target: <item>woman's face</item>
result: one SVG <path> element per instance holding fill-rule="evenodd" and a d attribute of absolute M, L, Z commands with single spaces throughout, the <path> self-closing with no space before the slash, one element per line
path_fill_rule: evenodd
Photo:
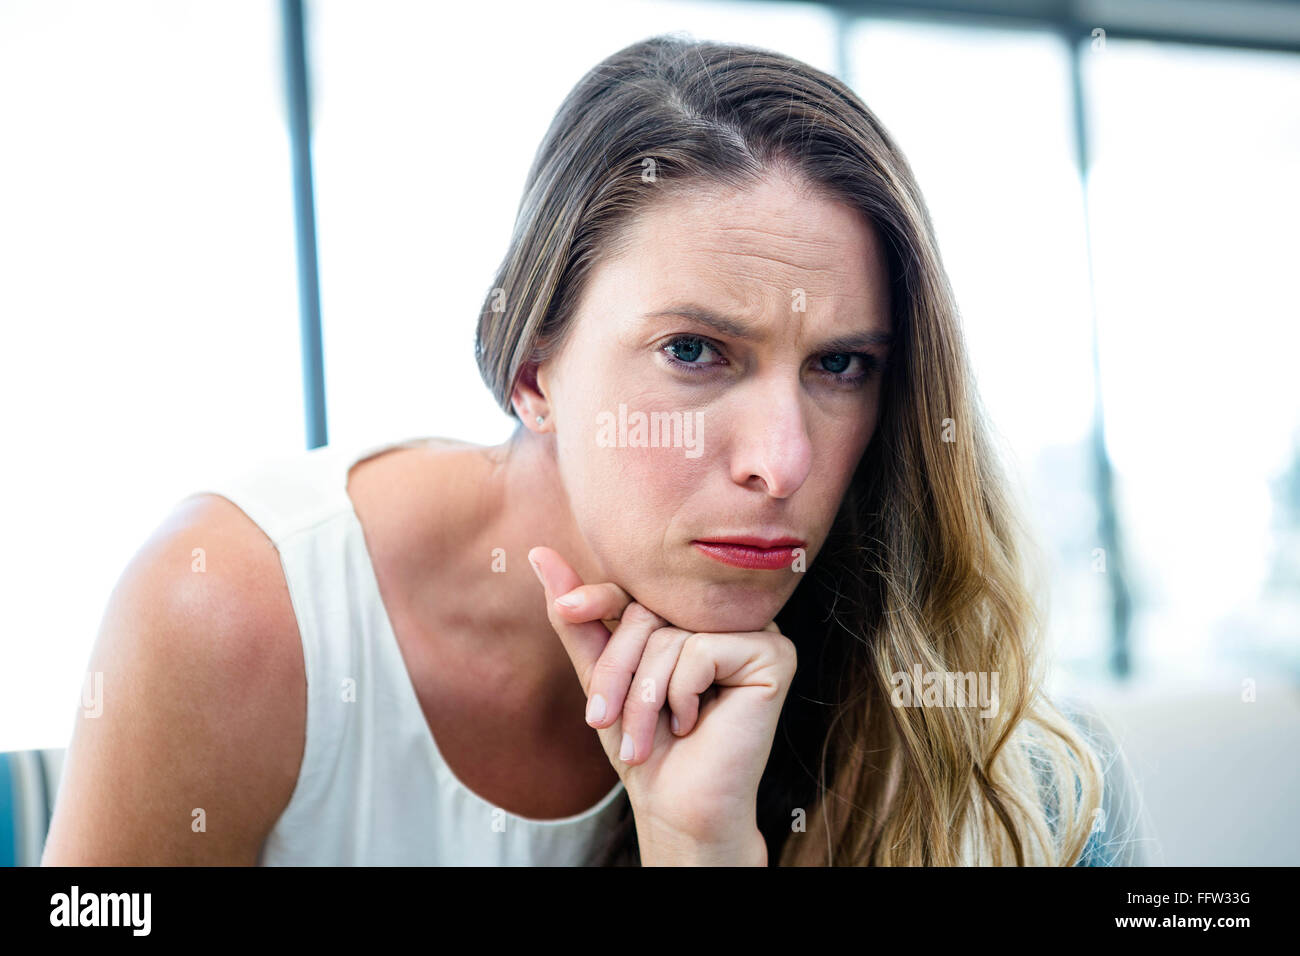
<path fill-rule="evenodd" d="M 758 631 L 774 618 L 820 550 L 877 421 L 891 319 L 886 259 L 871 223 L 852 207 L 810 194 L 780 172 L 753 188 L 697 187 L 660 198 L 638 223 L 623 254 L 594 268 L 562 352 L 537 370 L 555 440 L 558 469 L 576 524 L 609 579 L 674 625 L 693 631 Z M 789 536 L 806 542 L 803 559 L 781 568 L 739 567 L 719 560 L 693 542 L 748 535 L 769 539 Z M 725 329 L 709 323 L 703 312 L 725 321 Z"/>

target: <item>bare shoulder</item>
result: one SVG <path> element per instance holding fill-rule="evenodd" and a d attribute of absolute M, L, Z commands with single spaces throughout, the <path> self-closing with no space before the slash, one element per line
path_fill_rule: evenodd
<path fill-rule="evenodd" d="M 353 464 L 349 472 L 349 489 L 377 486 L 390 490 L 406 490 L 426 498 L 430 473 L 436 473 L 447 480 L 481 471 L 485 458 L 492 450 L 457 438 L 430 437 L 412 445 L 401 445 L 382 450 Z"/>
<path fill-rule="evenodd" d="M 382 582 L 386 579 L 409 584 L 425 575 L 429 569 L 413 557 L 444 552 L 445 521 L 460 514 L 462 500 L 480 487 L 490 466 L 490 450 L 470 442 L 446 438 L 428 438 L 419 444 L 385 450 L 353 465 L 349 472 L 347 490 L 362 526 L 369 550 Z"/>
<path fill-rule="evenodd" d="M 230 500 L 206 493 L 182 501 L 136 552 L 120 576 L 108 603 L 87 669 L 90 675 L 69 748 L 43 860 L 46 865 L 154 865 L 254 863 L 263 841 L 293 794 L 305 741 L 306 681 L 297 623 L 277 551 L 261 529 Z"/>

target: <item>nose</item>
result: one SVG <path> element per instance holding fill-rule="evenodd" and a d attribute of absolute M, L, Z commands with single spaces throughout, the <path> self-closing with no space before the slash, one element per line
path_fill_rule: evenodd
<path fill-rule="evenodd" d="M 802 485 L 811 470 L 812 450 L 799 394 L 765 387 L 763 400 L 755 402 L 733 430 L 732 479 L 745 487 L 761 490 L 776 498 L 787 498 Z"/>

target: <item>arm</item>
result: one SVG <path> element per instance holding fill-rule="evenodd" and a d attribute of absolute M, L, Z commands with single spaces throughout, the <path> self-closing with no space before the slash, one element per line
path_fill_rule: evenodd
<path fill-rule="evenodd" d="M 673 833 L 637 816 L 637 838 L 640 851 L 642 866 L 768 866 L 766 842 L 755 826 L 751 834 L 746 834 L 712 843 L 706 843 Z"/>
<path fill-rule="evenodd" d="M 276 551 L 257 527 L 230 502 L 214 495 L 183 502 L 132 559 L 112 593 L 87 670 L 103 673 L 100 714 L 79 710 L 41 865 L 214 865 L 255 863 L 264 839 L 292 795 L 302 754 L 305 725 L 305 677 L 296 623 Z M 193 571 L 191 553 L 196 546 L 206 550 L 206 571 Z"/>

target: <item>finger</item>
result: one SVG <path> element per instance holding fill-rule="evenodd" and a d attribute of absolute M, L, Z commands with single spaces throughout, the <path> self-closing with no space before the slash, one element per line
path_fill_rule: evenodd
<path fill-rule="evenodd" d="M 528 552 L 528 559 L 533 566 L 544 588 L 548 618 L 572 662 L 585 695 L 589 697 L 592 671 L 610 639 L 610 630 L 599 621 L 572 623 L 559 616 L 553 598 L 583 584 L 576 573 L 558 553 L 547 547 L 535 547 Z"/>
<path fill-rule="evenodd" d="M 763 631 L 739 634 L 694 633 L 683 644 L 669 683 L 668 704 L 679 721 L 679 736 L 688 735 L 698 720 L 701 697 L 713 684 L 723 687 L 763 687 L 774 697 L 784 697 L 794 673 L 796 662 L 793 643 L 778 632 Z"/>
<path fill-rule="evenodd" d="M 588 691 L 588 723 L 595 728 L 608 727 L 621 717 L 630 684 L 641 662 L 648 638 L 652 632 L 666 624 L 664 620 L 641 605 L 633 603 L 628 606 L 593 670 Z"/>
<path fill-rule="evenodd" d="M 619 621 L 623 612 L 633 599 L 627 592 L 611 581 L 599 584 L 582 585 L 556 598 L 556 608 L 564 619 L 575 623 L 595 619 Z M 571 601 L 570 605 L 560 604 L 559 601 Z"/>
<path fill-rule="evenodd" d="M 622 710 L 622 730 L 632 741 L 632 755 L 624 761 L 629 764 L 643 763 L 650 755 L 659 724 L 660 714 L 667 703 L 667 689 L 681 649 L 691 632 L 674 627 L 666 626 L 657 628 L 650 633 Z"/>

